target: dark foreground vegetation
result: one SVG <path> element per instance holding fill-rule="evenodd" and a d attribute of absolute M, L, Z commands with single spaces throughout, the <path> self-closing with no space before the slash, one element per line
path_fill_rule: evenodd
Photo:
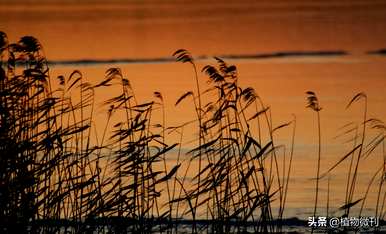
<path fill-rule="evenodd" d="M 154 100 L 145 102 L 136 99 L 133 89 L 118 67 L 107 70 L 105 79 L 97 84 L 90 84 L 78 70 L 67 77 L 62 76 L 52 79 L 40 44 L 35 38 L 28 36 L 22 38 L 16 43 L 9 43 L 5 34 L 0 32 L 1 67 L 0 72 L 0 233 L 150 233 L 159 232 L 220 233 L 281 232 L 283 224 L 288 224 L 288 220 L 283 220 L 292 166 L 296 124 L 296 119 L 278 126 L 273 126 L 269 109 L 252 88 L 239 87 L 236 67 L 216 58 L 217 66 L 206 65 L 202 70 L 210 80 L 207 88 L 200 87 L 197 66 L 187 50 L 177 50 L 174 55 L 177 60 L 192 65 L 196 88 L 186 92 L 176 102 L 176 107 L 183 102 L 191 102 L 196 114 L 192 121 L 176 126 L 165 126 L 166 116 L 162 94 L 154 91 Z M 361 195 L 356 194 L 360 165 L 377 150 L 381 149 L 386 162 L 385 149 L 385 125 L 380 120 L 367 118 L 367 99 L 365 94 L 357 94 L 348 106 L 363 100 L 364 108 L 363 122 L 358 125 L 351 124 L 346 126 L 345 135 L 353 134 L 352 150 L 326 172 L 320 172 L 321 153 L 315 158 L 318 164 L 316 178 L 314 216 L 317 216 L 319 185 L 342 161 L 351 161 L 347 172 L 347 189 L 345 203 L 340 209 L 343 216 L 349 216 L 353 205 L 365 207 L 367 194 Z M 374 176 L 368 185 L 378 187 L 377 202 L 374 207 L 376 217 L 385 218 L 385 181 L 386 163 L 374 169 Z M 120 93 L 105 102 L 106 116 L 104 123 L 95 121 L 95 92 L 110 86 L 119 86 Z M 321 108 L 314 92 L 307 92 L 309 107 L 317 114 L 319 139 L 321 132 L 320 122 Z M 282 128 L 291 128 L 293 133 L 289 137 L 289 145 L 275 145 L 274 134 Z M 196 136 L 188 153 L 182 150 L 182 141 L 184 134 Z M 169 144 L 168 136 L 175 133 L 181 141 Z M 167 161 L 171 154 L 176 155 L 176 161 L 171 167 Z M 378 132 L 370 139 L 366 139 L 369 130 Z M 184 133 L 184 129 L 195 129 L 194 133 Z M 296 219 L 298 225 L 307 224 Z"/>

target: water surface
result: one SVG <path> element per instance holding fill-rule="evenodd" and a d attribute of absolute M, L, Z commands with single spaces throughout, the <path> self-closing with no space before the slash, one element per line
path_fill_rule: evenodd
<path fill-rule="evenodd" d="M 103 80 L 105 70 L 111 67 L 120 67 L 134 88 L 138 99 L 152 101 L 154 90 L 163 93 L 168 115 L 167 120 L 169 125 L 176 125 L 192 119 L 194 111 L 188 103 L 177 108 L 173 105 L 180 95 L 194 88 L 193 72 L 190 65 L 174 63 L 169 56 L 176 50 L 183 47 L 202 59 L 197 61 L 199 68 L 216 61 L 208 59 L 212 56 L 227 55 L 226 62 L 237 65 L 240 84 L 245 87 L 251 86 L 271 109 L 275 126 L 292 120 L 292 114 L 296 114 L 297 122 L 293 173 L 290 184 L 288 202 L 285 216 L 306 219 L 311 214 L 314 196 L 314 181 L 317 152 L 317 134 L 315 113 L 306 108 L 305 92 L 311 90 L 316 92 L 323 108 L 321 112 L 322 140 L 322 171 L 326 171 L 336 161 L 351 149 L 345 138 L 334 138 L 340 133 L 339 128 L 350 122 L 361 123 L 363 107 L 360 101 L 350 109 L 345 108 L 354 95 L 360 92 L 367 93 L 369 117 L 386 120 L 386 58 L 376 55 L 367 55 L 366 52 L 386 47 L 386 3 L 382 1 L 294 1 L 223 1 L 216 3 L 201 1 L 114 1 L 107 3 L 100 1 L 43 1 L 38 3 L 22 0 L 4 1 L 0 2 L 0 29 L 8 34 L 10 41 L 15 41 L 23 35 L 33 35 L 41 41 L 45 54 L 50 61 L 59 61 L 51 67 L 50 73 L 52 77 L 62 74 L 68 77 L 74 69 L 79 69 L 90 82 L 99 82 Z M 331 176 L 330 193 L 331 207 L 343 206 L 347 163 L 337 168 Z M 363 165 L 356 197 L 362 197 L 375 168 L 382 163 L 382 152 L 378 149 Z M 344 51 L 344 55 L 330 56 L 288 56 L 268 58 L 253 58 L 253 55 L 284 52 Z M 288 143 L 291 132 L 291 128 L 281 130 L 276 137 L 279 142 Z M 367 202 L 367 213 L 372 214 L 376 196 L 375 190 L 371 190 Z M 326 203 L 327 180 L 322 180 L 321 205 Z M 115 91 L 107 90 L 96 94 L 100 103 Z M 97 122 L 104 123 L 105 113 L 101 108 Z M 207 76 L 200 74 L 202 85 L 206 86 Z M 194 137 L 193 133 L 183 141 L 188 142 Z M 69 61 L 66 65 L 60 61 Z M 171 157 L 170 164 L 175 163 Z M 100 63 L 94 61 L 108 61 Z"/>

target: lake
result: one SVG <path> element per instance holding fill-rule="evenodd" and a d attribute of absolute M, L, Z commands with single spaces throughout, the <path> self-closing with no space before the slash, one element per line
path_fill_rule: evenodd
<path fill-rule="evenodd" d="M 159 0 L 129 1 L 116 0 L 106 3 L 98 0 L 82 1 L 43 1 L 36 3 L 21 0 L 13 1 L 2 0 L 0 4 L 0 29 L 8 34 L 10 41 L 17 41 L 21 36 L 30 35 L 37 37 L 43 46 L 46 57 L 53 63 L 50 69 L 51 78 L 60 75 L 69 76 L 74 69 L 80 70 L 86 79 L 92 83 L 102 82 L 106 69 L 118 66 L 129 80 L 139 100 L 154 100 L 154 90 L 162 93 L 166 108 L 167 126 L 175 126 L 193 119 L 195 110 L 187 102 L 177 107 L 173 106 L 178 98 L 187 91 L 195 90 L 194 74 L 191 66 L 172 61 L 171 56 L 176 49 L 185 48 L 198 58 L 196 62 L 199 72 L 207 64 L 217 64 L 213 56 L 224 58 L 227 63 L 236 65 L 239 83 L 243 87 L 253 87 L 271 111 L 274 127 L 293 120 L 293 113 L 297 119 L 293 166 L 284 217 L 296 217 L 306 220 L 312 214 L 314 201 L 315 183 L 318 143 L 316 114 L 307 107 L 305 91 L 315 91 L 322 107 L 321 113 L 321 171 L 325 172 L 353 148 L 347 136 L 336 137 L 346 130 L 342 127 L 351 122 L 360 126 L 363 121 L 363 101 L 356 102 L 350 108 L 346 108 L 351 99 L 360 92 L 366 93 L 368 100 L 368 118 L 386 119 L 386 56 L 367 53 L 386 47 L 386 1 L 307 1 L 229 1 L 214 2 L 198 1 L 163 1 Z M 330 178 L 330 208 L 335 209 L 344 205 L 348 160 L 334 170 Z M 376 169 L 384 163 L 384 151 L 379 146 L 367 160 L 362 164 L 355 199 L 362 198 Z M 374 215 L 378 186 L 372 186 L 367 197 L 364 215 Z M 289 144 L 292 131 L 290 127 L 281 129 L 274 136 L 279 144 Z M 327 194 L 327 179 L 322 179 L 320 193 L 320 213 L 324 212 Z M 111 89 L 97 93 L 97 104 L 101 103 L 117 91 Z M 190 135 L 185 133 L 183 149 L 188 150 L 195 133 L 192 127 Z M 204 73 L 198 73 L 202 87 L 206 87 L 208 78 Z M 105 110 L 100 108 L 97 123 L 104 124 Z M 367 144 L 378 133 L 374 130 L 369 130 Z M 175 163 L 175 157 L 169 159 L 171 168 Z M 329 54 L 320 54 L 319 52 L 340 52 Z M 170 137 L 172 143 L 176 138 Z"/>

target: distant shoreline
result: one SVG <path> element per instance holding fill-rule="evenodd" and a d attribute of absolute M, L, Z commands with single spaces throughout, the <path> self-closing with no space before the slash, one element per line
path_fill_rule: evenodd
<path fill-rule="evenodd" d="M 330 57 L 345 56 L 349 55 L 349 52 L 342 50 L 333 50 L 329 51 L 281 51 L 269 53 L 245 54 L 236 54 L 214 55 L 206 55 L 196 56 L 195 59 L 197 61 L 209 59 L 213 57 L 218 57 L 222 59 L 254 59 L 258 60 L 263 59 L 284 58 L 307 57 Z M 175 62 L 175 58 L 171 56 L 170 57 L 140 58 L 131 58 L 109 59 L 87 59 L 65 60 L 48 60 L 48 66 L 82 66 L 93 65 L 116 64 L 138 64 L 161 63 L 168 63 Z M 19 65 L 23 65 L 24 64 L 23 60 L 16 63 Z"/>

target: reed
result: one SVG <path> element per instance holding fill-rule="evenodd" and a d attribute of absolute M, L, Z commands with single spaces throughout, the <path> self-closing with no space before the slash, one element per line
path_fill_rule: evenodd
<path fill-rule="evenodd" d="M 192 91 L 187 92 L 177 101 L 177 105 L 189 96 L 196 100 L 206 100 L 202 104 L 203 109 L 197 116 L 199 124 L 198 146 L 190 151 L 191 161 L 198 160 L 199 168 L 196 175 L 193 179 L 194 187 L 200 188 L 184 192 L 184 195 L 173 202 L 180 202 L 184 200 L 189 204 L 188 212 L 192 215 L 193 221 L 198 211 L 206 215 L 207 219 L 213 222 L 210 232 L 244 232 L 248 229 L 243 224 L 251 220 L 257 223 L 252 229 L 257 232 L 275 231 L 277 227 L 273 226 L 270 222 L 274 219 L 271 204 L 276 194 L 280 194 L 279 211 L 281 217 L 284 204 L 282 197 L 285 190 L 283 186 L 285 178 L 280 176 L 275 152 L 280 148 L 273 145 L 273 132 L 288 125 L 287 124 L 273 128 L 271 119 L 267 113 L 269 109 L 264 106 L 260 99 L 252 88 L 241 88 L 238 84 L 237 68 L 233 65 L 229 65 L 220 58 L 215 58 L 218 66 L 206 65 L 202 70 L 209 78 L 209 87 L 201 94 L 194 95 Z M 196 71 L 194 61 L 186 50 L 177 50 L 175 54 L 178 61 L 191 63 Z M 267 142 L 263 142 L 261 134 L 261 125 L 258 119 L 264 115 L 267 123 L 266 127 L 268 131 Z M 230 224 L 236 219 L 241 224 L 235 227 Z M 291 169 L 287 168 L 283 171 L 288 171 L 288 177 Z M 252 126 L 258 126 L 257 130 Z M 276 180 L 274 184 L 274 176 Z"/>
<path fill-rule="evenodd" d="M 138 103 L 128 80 L 124 78 L 119 69 L 108 69 L 105 80 L 95 86 L 87 82 L 80 71 L 74 71 L 68 78 L 58 76 L 58 89 L 52 91 L 48 67 L 40 43 L 33 37 L 24 37 L 17 43 L 9 44 L 5 33 L 1 33 L 1 79 L 0 83 L 1 129 L 0 157 L 1 161 L 1 227 L 3 232 L 9 233 L 30 231 L 51 233 L 63 229 L 75 233 L 91 231 L 105 232 L 103 227 L 96 225 L 90 227 L 89 223 L 102 219 L 116 232 L 129 231 L 150 232 L 158 227 L 152 227 L 153 221 L 163 219 L 171 214 L 171 208 L 161 213 L 160 190 L 175 174 L 179 166 L 174 167 L 170 171 L 157 169 L 158 160 L 166 160 L 164 155 L 178 144 L 166 145 L 164 133 L 157 133 L 152 124 L 151 118 L 156 102 Z M 107 119 L 101 139 L 98 139 L 94 118 L 95 105 L 94 96 L 98 89 L 113 85 L 121 85 L 122 94 L 104 102 L 108 106 Z M 125 224 L 114 218 L 130 219 L 135 221 L 133 225 Z M 74 224 L 61 226 L 56 225 L 61 220 L 68 220 Z M 112 124 L 115 115 L 119 116 L 121 120 Z M 113 129 L 111 133 L 106 130 Z"/>
<path fill-rule="evenodd" d="M 315 197 L 315 203 L 314 208 L 313 217 L 316 217 L 318 204 L 319 186 L 320 175 L 321 149 L 322 146 L 321 141 L 321 136 L 320 119 L 320 115 L 319 113 L 322 109 L 319 104 L 319 101 L 315 93 L 311 91 L 308 91 L 307 93 L 306 91 L 308 104 L 307 107 L 312 109 L 312 110 L 316 112 L 318 129 L 318 158 L 316 170 L 316 176 Z"/>
<path fill-rule="evenodd" d="M 384 219 L 384 215 L 381 214 L 384 209 L 384 202 L 385 196 L 380 195 L 385 191 L 384 183 L 385 179 L 385 169 L 386 161 L 384 157 L 385 153 L 384 149 L 385 133 L 386 128 L 384 123 L 381 120 L 373 118 L 368 119 L 367 106 L 367 95 L 363 93 L 357 93 L 350 101 L 347 106 L 347 108 L 351 107 L 353 104 L 361 100 L 364 100 L 363 113 L 363 117 L 360 123 L 362 126 L 362 131 L 356 123 L 349 123 L 342 127 L 343 133 L 337 137 L 353 135 L 348 142 L 348 143 L 352 144 L 350 151 L 343 156 L 324 173 L 319 177 L 321 179 L 330 174 L 345 161 L 349 161 L 347 173 L 346 192 L 344 203 L 338 210 L 334 212 L 335 214 L 339 211 L 343 211 L 342 217 L 349 217 L 353 207 L 357 205 L 360 205 L 359 211 L 354 214 L 358 217 L 362 217 L 362 213 L 365 207 L 367 198 L 370 193 L 371 189 L 376 189 L 376 202 L 375 207 L 368 207 L 374 209 L 374 216 L 382 220 Z M 375 157 L 377 149 L 383 159 L 383 161 L 379 167 L 374 169 L 374 173 L 367 183 L 367 187 L 363 195 L 361 193 L 355 200 L 354 197 L 359 195 L 355 192 L 359 182 L 359 180 L 365 180 L 359 177 L 361 165 L 365 163 L 371 157 Z M 378 185 L 376 188 L 374 183 L 378 179 Z M 375 227 L 374 231 L 379 231 L 379 227 Z M 360 229 L 356 227 L 356 231 L 360 231 Z"/>
<path fill-rule="evenodd" d="M 241 88 L 236 66 L 228 64 L 220 58 L 215 57 L 215 65 L 205 65 L 200 69 L 190 52 L 182 49 L 173 53 L 177 60 L 192 65 L 195 89 L 186 91 L 176 102 L 176 107 L 189 100 L 197 114 L 190 121 L 176 126 L 167 126 L 167 116 L 163 94 L 154 91 L 154 100 L 143 101 L 136 99 L 135 90 L 119 68 L 111 68 L 106 71 L 104 80 L 94 85 L 77 69 L 68 76 L 60 75 L 55 80 L 51 78 L 42 46 L 36 38 L 29 36 L 23 37 L 16 43 L 9 43 L 5 33 L 0 32 L 0 229 L 4 233 L 178 233 L 182 223 L 188 223 L 191 233 L 230 233 L 281 232 L 293 165 L 295 142 L 296 120 L 275 126 L 271 110 L 251 87 Z M 351 160 L 348 170 L 346 199 L 341 209 L 348 215 L 351 207 L 361 203 L 361 212 L 366 206 L 366 197 L 376 185 L 377 200 L 374 208 L 376 217 L 385 217 L 385 190 L 386 158 L 384 142 L 386 128 L 382 120 L 367 118 L 367 97 L 363 94 L 356 95 L 348 106 L 360 100 L 365 100 L 363 123 L 360 134 L 358 125 L 344 135 L 354 133 L 352 149 L 325 173 L 320 173 L 321 153 L 320 105 L 314 92 L 307 92 L 309 107 L 317 113 L 318 129 L 318 159 L 316 180 L 314 217 L 317 213 L 318 200 L 321 180 L 344 161 Z M 361 169 L 360 164 L 378 150 L 383 155 L 384 161 L 369 182 L 365 197 L 354 199 Z M 116 87 L 119 93 L 103 102 L 102 107 L 95 105 L 98 92 L 111 86 Z M 293 127 L 288 146 L 276 143 L 276 137 L 281 128 Z M 106 115 L 105 123 L 96 122 L 96 108 L 102 108 Z M 186 135 L 197 136 L 187 145 L 194 146 L 184 153 Z M 170 167 L 169 156 L 177 154 L 176 164 Z M 208 80 L 208 85 L 201 85 L 201 76 Z M 172 134 L 178 135 L 177 142 L 170 141 Z M 372 139 L 369 134 L 370 130 L 378 133 Z M 333 209 L 327 202 L 328 212 Z M 328 200 L 332 193 L 328 187 Z M 197 131 L 187 133 L 187 129 Z"/>

